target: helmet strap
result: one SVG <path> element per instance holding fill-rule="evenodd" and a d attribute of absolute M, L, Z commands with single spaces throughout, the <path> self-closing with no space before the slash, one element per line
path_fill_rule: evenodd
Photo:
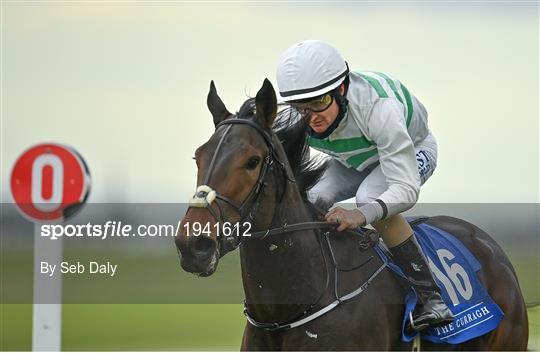
<path fill-rule="evenodd" d="M 335 120 L 331 130 L 330 127 L 327 131 L 330 130 L 328 135 L 335 130 L 341 121 L 344 117 L 347 111 L 348 105 L 349 102 L 347 98 L 347 94 L 349 86 L 349 76 L 347 75 L 343 83 L 344 87 L 344 91 L 342 95 L 340 92 L 341 85 L 334 89 L 331 93 L 336 102 L 338 106 L 338 114 Z"/>
<path fill-rule="evenodd" d="M 347 110 L 348 105 L 348 101 L 347 96 L 349 85 L 349 77 L 348 74 L 342 84 L 344 85 L 344 90 L 343 94 L 340 94 L 340 91 L 341 85 L 340 85 L 332 91 L 332 95 L 338 105 L 339 109 L 338 118 L 343 118 Z"/>

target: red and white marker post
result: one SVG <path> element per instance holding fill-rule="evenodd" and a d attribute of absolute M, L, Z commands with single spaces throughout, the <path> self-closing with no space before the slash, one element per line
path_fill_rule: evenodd
<path fill-rule="evenodd" d="M 75 213 L 85 202 L 90 189 L 90 176 L 87 166 L 81 156 L 72 148 L 57 144 L 47 143 L 34 146 L 27 150 L 17 159 L 12 170 L 10 187 L 13 198 L 18 208 L 25 217 L 34 222 L 34 266 L 33 323 L 32 346 L 34 351 L 59 351 L 61 347 L 61 316 L 62 278 L 60 272 L 51 277 L 46 274 L 41 274 L 40 265 L 42 261 L 59 265 L 62 260 L 62 245 L 61 238 L 54 240 L 41 237 L 40 230 L 40 222 L 62 222 Z M 43 298 L 47 298 L 47 303 L 43 303 Z"/>

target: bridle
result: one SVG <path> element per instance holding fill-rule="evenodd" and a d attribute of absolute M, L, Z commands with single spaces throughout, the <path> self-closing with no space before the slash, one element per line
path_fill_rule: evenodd
<path fill-rule="evenodd" d="M 285 182 L 284 189 L 278 198 L 281 201 L 287 190 L 287 183 L 296 181 L 291 171 L 281 160 L 278 155 L 271 135 L 255 122 L 247 119 L 241 119 L 236 115 L 222 121 L 216 125 L 216 131 L 223 126 L 228 125 L 217 146 L 204 179 L 204 183 L 198 186 L 194 197 L 190 200 L 189 207 L 207 208 L 217 222 L 223 222 L 223 210 L 218 201 L 222 201 L 234 209 L 243 221 L 247 215 L 249 221 L 254 221 L 256 213 L 260 203 L 260 196 L 267 184 L 266 180 L 273 167 L 274 163 L 278 165 L 285 176 Z M 214 190 L 208 185 L 221 147 L 232 125 L 240 124 L 252 127 L 259 133 L 264 140 L 269 150 L 256 183 L 252 188 L 248 195 L 242 202 L 238 202 Z M 324 263 L 325 273 L 325 285 L 317 300 L 295 318 L 282 323 L 257 321 L 248 311 L 246 303 L 244 303 L 244 312 L 249 323 L 254 326 L 265 330 L 274 331 L 286 330 L 303 325 L 329 312 L 341 304 L 352 299 L 364 292 L 376 277 L 380 274 L 387 264 L 383 262 L 369 277 L 363 284 L 354 291 L 342 296 L 338 295 L 338 271 L 353 271 L 369 263 L 374 257 L 370 256 L 367 260 L 358 265 L 348 269 L 339 268 L 329 238 L 330 230 L 323 233 L 318 231 L 316 233 Z M 281 227 L 271 228 L 253 233 L 249 238 L 263 239 L 270 235 L 274 235 L 306 230 L 317 230 L 335 228 L 337 224 L 330 222 L 304 222 L 288 225 L 284 223 Z M 330 273 L 327 266 L 327 262 L 322 243 L 325 243 L 330 254 L 330 258 L 334 271 L 334 301 L 318 310 L 313 312 L 323 297 L 330 284 Z M 226 253 L 235 249 L 242 243 L 243 237 L 235 236 L 231 237 L 221 237 L 218 250 L 220 258 Z M 367 242 L 366 249 L 372 245 Z M 251 208 L 245 208 L 251 202 Z M 368 237 L 370 233 L 362 233 Z M 212 206 L 214 203 L 218 211 Z"/>
<path fill-rule="evenodd" d="M 189 203 L 189 207 L 207 208 L 217 222 L 221 224 L 227 221 L 224 217 L 223 209 L 219 201 L 223 202 L 236 211 L 240 218 L 240 223 L 246 220 L 254 223 L 256 214 L 260 204 L 260 197 L 263 193 L 264 189 L 267 185 L 267 179 L 275 164 L 278 165 L 285 177 L 285 184 L 279 197 L 280 201 L 286 193 L 287 183 L 296 181 L 290 170 L 277 154 L 272 136 L 254 121 L 245 119 L 240 119 L 236 113 L 235 115 L 220 122 L 215 128 L 216 132 L 221 127 L 227 125 L 226 129 L 221 137 L 215 150 L 203 183 L 197 187 L 195 194 Z M 232 199 L 216 191 L 208 186 L 216 163 L 219 152 L 228 133 L 233 125 L 246 125 L 256 130 L 263 139 L 268 149 L 268 153 L 265 158 L 258 179 L 245 199 L 241 202 Z M 220 257 L 226 253 L 235 249 L 242 243 L 244 237 L 238 236 L 226 237 L 222 236 L 218 241 L 219 247 Z"/>

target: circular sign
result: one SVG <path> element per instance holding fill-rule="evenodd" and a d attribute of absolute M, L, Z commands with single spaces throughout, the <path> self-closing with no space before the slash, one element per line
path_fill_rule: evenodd
<path fill-rule="evenodd" d="M 16 204 L 22 213 L 33 221 L 61 221 L 66 219 L 77 212 L 85 202 L 90 189 L 90 176 L 88 168 L 81 156 L 72 148 L 56 144 L 41 144 L 32 147 L 23 153 L 16 162 L 13 168 L 11 176 L 11 193 Z"/>

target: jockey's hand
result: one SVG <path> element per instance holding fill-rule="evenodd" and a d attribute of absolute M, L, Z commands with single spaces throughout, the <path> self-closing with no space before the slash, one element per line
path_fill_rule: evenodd
<path fill-rule="evenodd" d="M 329 211 L 325 216 L 326 221 L 331 222 L 336 222 L 340 224 L 336 230 L 340 232 L 346 229 L 354 229 L 365 225 L 366 220 L 364 215 L 358 209 L 348 210 L 338 206 L 336 206 Z"/>

